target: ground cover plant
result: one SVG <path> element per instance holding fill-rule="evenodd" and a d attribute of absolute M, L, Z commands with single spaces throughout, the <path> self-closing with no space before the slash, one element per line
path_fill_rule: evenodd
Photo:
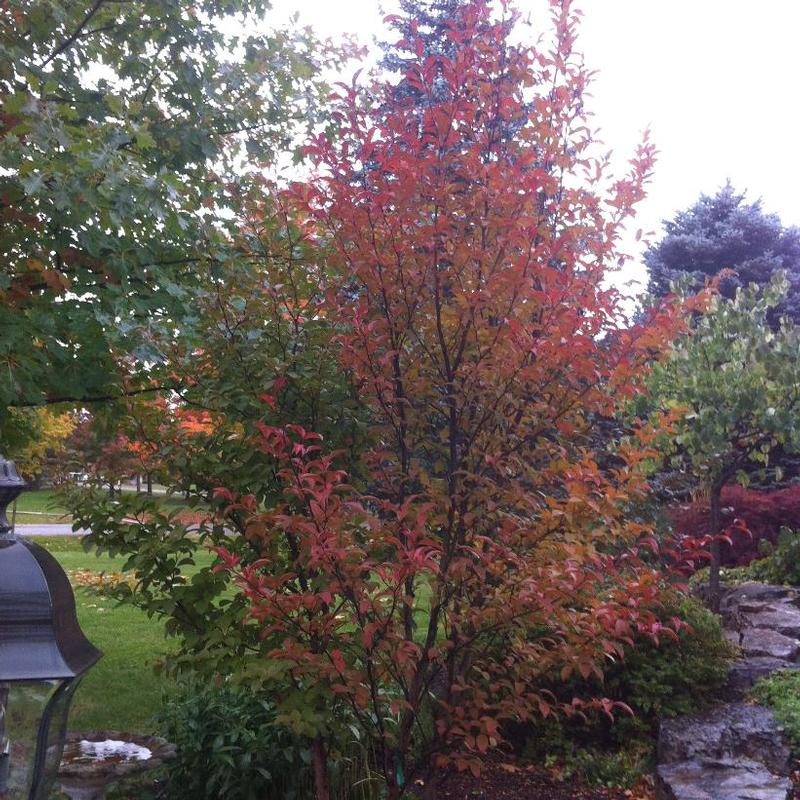
<path fill-rule="evenodd" d="M 784 670 L 775 673 L 757 683 L 752 692 L 753 699 L 772 708 L 779 723 L 782 727 L 793 748 L 800 749 L 800 674 L 792 670 Z"/>

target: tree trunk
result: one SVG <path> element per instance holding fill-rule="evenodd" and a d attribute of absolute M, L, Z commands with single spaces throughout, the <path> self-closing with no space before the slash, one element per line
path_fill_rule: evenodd
<path fill-rule="evenodd" d="M 719 614 L 720 604 L 720 572 L 721 550 L 720 536 L 721 532 L 721 496 L 722 484 L 716 483 L 711 486 L 710 497 L 710 533 L 712 537 L 710 551 L 711 555 L 709 581 L 709 603 L 712 611 Z"/>
<path fill-rule="evenodd" d="M 389 749 L 384 751 L 384 774 L 386 778 L 386 800 L 398 800 L 405 795 L 405 768 L 404 759 L 402 755 L 403 749 L 402 744 L 396 749 Z"/>
<path fill-rule="evenodd" d="M 320 735 L 312 740 L 311 747 L 312 766 L 313 770 L 316 800 L 330 800 L 330 792 L 328 779 L 327 760 L 326 750 L 324 740 Z"/>
<path fill-rule="evenodd" d="M 141 475 L 137 473 L 136 476 L 136 490 L 137 494 L 141 492 Z"/>
<path fill-rule="evenodd" d="M 148 496 L 153 494 L 153 487 L 152 474 L 148 472 L 146 476 L 147 492 Z"/>

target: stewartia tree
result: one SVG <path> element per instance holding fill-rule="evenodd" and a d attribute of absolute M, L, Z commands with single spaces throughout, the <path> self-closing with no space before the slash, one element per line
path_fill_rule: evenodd
<path fill-rule="evenodd" d="M 668 407 L 683 412 L 673 437 L 666 437 L 661 444 L 673 469 L 688 475 L 709 501 L 711 548 L 710 590 L 712 606 L 718 607 L 720 595 L 719 583 L 722 489 L 735 481 L 744 484 L 769 465 L 770 455 L 777 449 L 796 453 L 800 447 L 800 362 L 797 357 L 800 340 L 800 330 L 785 318 L 774 332 L 769 323 L 770 311 L 784 301 L 789 284 L 781 271 L 763 288 L 753 284 L 737 291 L 733 299 L 715 296 L 708 311 L 697 319 L 691 331 L 676 339 L 669 358 L 657 365 L 647 380 L 650 395 L 638 401 L 660 412 Z"/>
<path fill-rule="evenodd" d="M 340 364 L 371 416 L 371 447 L 364 453 L 367 480 L 348 479 L 317 435 L 296 426 L 263 426 L 257 447 L 275 460 L 285 497 L 267 512 L 253 499 L 219 491 L 247 521 L 246 535 L 263 557 L 250 565 L 219 549 L 251 604 L 251 622 L 268 646 L 261 679 L 280 688 L 282 719 L 312 738 L 318 798 L 326 798 L 325 751 L 343 717 L 372 742 L 389 799 L 430 786 L 435 765 L 478 770 L 478 756 L 501 741 L 500 723 L 564 710 L 541 688 L 543 677 L 601 674 L 605 661 L 618 658 L 636 630 L 656 635 L 662 629 L 652 611 L 663 575 L 644 568 L 636 546 L 648 530 L 626 517 L 626 506 L 646 490 L 643 474 L 652 430 L 619 447 L 617 467 L 601 471 L 592 452 L 590 429 L 593 415 L 611 416 L 620 401 L 636 392 L 636 377 L 681 324 L 667 311 L 645 326 L 627 327 L 617 291 L 603 283 L 619 258 L 615 243 L 652 167 L 652 148 L 644 143 L 623 180 L 604 182 L 603 163 L 594 159 L 583 107 L 586 73 L 571 51 L 578 21 L 568 1 L 554 3 L 552 48 L 512 45 L 513 13 L 494 18 L 489 0 L 459 3 L 445 27 L 453 49 L 428 53 L 426 31 L 407 18 L 393 20 L 404 35 L 396 45 L 408 93 L 395 80 L 345 88 L 333 103 L 339 138 L 318 137 L 308 144 L 317 177 L 290 192 L 308 218 L 307 235 L 330 245 L 326 292 L 314 313 L 337 323 Z"/>

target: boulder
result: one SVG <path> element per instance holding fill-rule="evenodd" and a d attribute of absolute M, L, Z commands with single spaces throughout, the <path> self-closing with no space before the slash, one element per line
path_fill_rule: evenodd
<path fill-rule="evenodd" d="M 741 627 L 744 622 L 743 615 L 770 610 L 777 604 L 792 604 L 798 600 L 798 592 L 790 587 L 776 586 L 758 583 L 745 583 L 723 591 L 720 601 L 720 613 L 727 626 L 733 628 Z"/>
<path fill-rule="evenodd" d="M 746 610 L 751 603 L 769 603 L 798 600 L 798 591 L 791 587 L 749 582 L 723 590 L 720 607 L 726 609 L 734 607 Z"/>
<path fill-rule="evenodd" d="M 800 608 L 789 602 L 767 605 L 756 611 L 740 612 L 745 626 L 766 629 L 770 629 L 789 637 L 800 639 Z"/>
<path fill-rule="evenodd" d="M 770 710 L 762 706 L 732 702 L 699 714 L 662 722 L 659 735 L 656 777 L 656 797 L 660 800 L 788 800 L 792 795 L 792 784 L 788 777 L 791 769 L 791 754 L 783 740 L 782 731 Z M 723 591 L 720 607 L 726 639 L 739 646 L 742 656 L 730 666 L 726 695 L 738 699 L 760 679 L 779 669 L 800 669 L 800 597 L 794 588 L 749 582 Z"/>
<path fill-rule="evenodd" d="M 734 661 L 731 665 L 728 675 L 727 686 L 727 695 L 735 697 L 742 697 L 759 680 L 780 669 L 800 669 L 800 664 L 794 663 L 788 663 L 780 659 L 764 656 L 750 656 Z"/>
<path fill-rule="evenodd" d="M 771 772 L 780 775 L 790 774 L 791 753 L 783 741 L 781 730 L 770 710 L 762 706 L 733 703 L 717 707 L 700 714 L 663 721 L 660 728 L 658 746 L 658 763 L 663 764 L 696 760 L 719 760 L 743 758 L 760 762 Z"/>
<path fill-rule="evenodd" d="M 746 759 L 722 759 L 718 760 L 692 760 L 660 765 L 656 771 L 656 800 L 790 800 L 792 785 L 788 778 L 772 774 L 760 763 Z"/>
<path fill-rule="evenodd" d="M 773 630 L 765 628 L 747 628 L 742 631 L 740 646 L 745 656 L 766 656 L 788 662 L 794 661 L 800 652 L 800 641 Z"/>

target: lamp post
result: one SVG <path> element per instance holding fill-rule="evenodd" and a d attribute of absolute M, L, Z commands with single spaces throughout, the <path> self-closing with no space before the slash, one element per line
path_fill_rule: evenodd
<path fill-rule="evenodd" d="M 6 516 L 6 508 L 26 488 L 13 463 L 0 457 L 0 800 L 44 800 L 56 776 L 62 753 L 70 704 L 81 677 L 102 655 L 85 638 L 78 624 L 73 592 L 66 575 L 56 560 L 43 548 L 15 536 Z"/>

